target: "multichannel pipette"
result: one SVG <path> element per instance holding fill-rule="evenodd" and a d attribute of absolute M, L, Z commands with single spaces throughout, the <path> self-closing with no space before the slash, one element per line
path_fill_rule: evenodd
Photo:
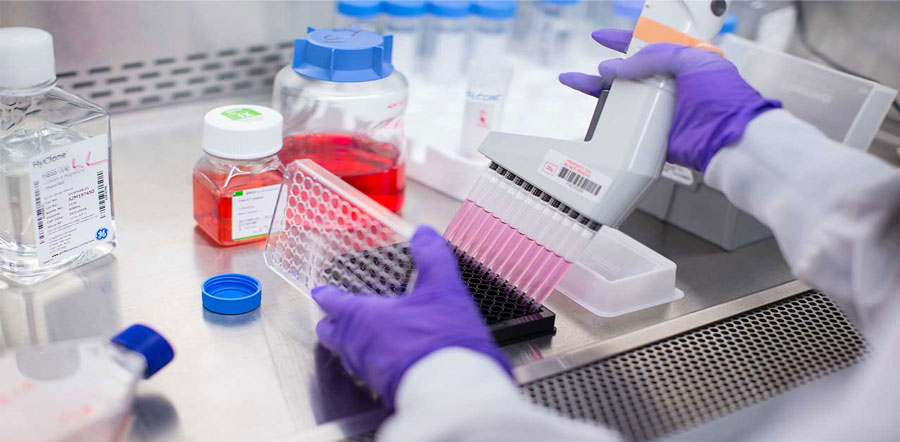
<path fill-rule="evenodd" d="M 479 180 L 445 232 L 445 237 L 458 249 L 480 262 L 540 304 L 547 298 L 573 261 L 579 256 L 602 225 L 618 227 L 658 177 L 664 163 L 668 134 L 674 107 L 674 82 L 669 78 L 655 77 L 639 81 L 616 81 L 608 93 L 600 96 L 585 143 L 494 132 L 489 134 L 478 150 L 493 162 Z M 707 43 L 720 29 L 728 5 L 724 0 L 696 1 L 646 0 L 627 54 L 632 55 L 649 43 L 664 42 L 714 49 Z"/>

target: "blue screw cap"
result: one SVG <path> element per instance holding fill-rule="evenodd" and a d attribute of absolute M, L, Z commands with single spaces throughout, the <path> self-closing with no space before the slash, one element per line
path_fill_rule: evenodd
<path fill-rule="evenodd" d="M 448 18 L 459 18 L 467 16 L 470 11 L 470 2 L 462 0 L 436 0 L 434 1 L 429 1 L 427 5 L 428 12 L 436 16 Z"/>
<path fill-rule="evenodd" d="M 292 69 L 302 76 L 314 79 L 337 82 L 361 82 L 377 80 L 388 76 L 395 70 L 391 62 L 393 37 L 353 28 L 338 28 L 316 29 L 309 27 L 306 39 L 296 39 Z"/>
<path fill-rule="evenodd" d="M 143 355 L 146 361 L 146 368 L 144 374 L 145 379 L 150 377 L 171 361 L 174 357 L 174 351 L 166 339 L 150 327 L 140 324 L 134 324 L 119 333 L 111 339 L 111 342 L 134 351 Z"/>
<path fill-rule="evenodd" d="M 202 286 L 202 300 L 204 308 L 215 313 L 232 315 L 248 313 L 258 308 L 261 303 L 261 284 L 257 279 L 247 275 L 235 273 L 217 275 L 206 280 Z"/>
<path fill-rule="evenodd" d="M 415 17 L 423 15 L 426 11 L 426 4 L 424 0 L 388 0 L 382 2 L 382 11 L 390 16 L 403 17 Z"/>
<path fill-rule="evenodd" d="M 347 16 L 363 18 L 368 18 L 373 17 L 379 13 L 381 8 L 379 1 L 373 0 L 341 0 L 336 2 L 338 12 Z"/>
<path fill-rule="evenodd" d="M 510 0 L 481 0 L 477 1 L 473 1 L 471 5 L 471 12 L 483 18 L 498 20 L 510 19 L 515 16 L 517 9 L 517 2 Z"/>

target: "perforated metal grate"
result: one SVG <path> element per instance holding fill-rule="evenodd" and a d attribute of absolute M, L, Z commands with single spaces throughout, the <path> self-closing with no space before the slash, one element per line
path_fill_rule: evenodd
<path fill-rule="evenodd" d="M 750 405 L 807 382 L 856 363 L 868 353 L 866 342 L 837 306 L 821 293 L 808 292 L 614 357 L 521 386 L 524 394 L 535 403 L 558 410 L 572 417 L 598 421 L 617 430 L 628 440 L 641 441 L 650 440 L 694 426 Z"/>
<path fill-rule="evenodd" d="M 93 101 L 113 112 L 238 93 L 271 89 L 275 74 L 292 59 L 293 41 L 262 44 L 191 53 L 183 55 L 135 61 L 121 64 L 113 64 L 57 73 L 58 84 L 63 88 Z"/>

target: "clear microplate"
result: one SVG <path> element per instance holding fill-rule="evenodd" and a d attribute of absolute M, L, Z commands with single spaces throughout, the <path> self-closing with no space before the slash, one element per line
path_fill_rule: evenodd
<path fill-rule="evenodd" d="M 599 316 L 612 317 L 677 300 L 684 296 L 683 292 L 675 287 L 677 267 L 675 263 L 620 231 L 604 226 L 596 235 L 580 258 L 571 266 L 557 287 L 559 291 L 586 309 Z"/>
<path fill-rule="evenodd" d="M 406 248 L 414 228 L 399 217 L 311 160 L 297 160 L 286 166 L 281 192 L 267 239 L 264 254 L 267 266 L 284 278 L 297 289 L 308 294 L 315 287 L 322 285 L 334 285 L 346 291 L 372 293 L 384 295 L 401 295 L 412 287 L 414 276 L 414 264 Z"/>

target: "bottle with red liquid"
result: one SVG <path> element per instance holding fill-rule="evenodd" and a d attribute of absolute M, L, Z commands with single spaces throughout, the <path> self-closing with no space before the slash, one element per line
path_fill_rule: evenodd
<path fill-rule="evenodd" d="M 280 71 L 275 80 L 273 107 L 284 115 L 284 148 L 279 155 L 284 164 L 308 157 L 392 211 L 399 213 L 402 209 L 405 184 L 404 164 L 406 159 L 403 118 L 408 92 L 407 79 L 390 64 L 394 38 L 355 28 L 310 29 L 306 38 L 296 40 L 294 62 Z"/>
<path fill-rule="evenodd" d="M 204 155 L 195 166 L 193 177 L 194 217 L 201 230 L 220 246 L 231 246 L 265 239 L 278 200 L 283 170 L 278 154 L 282 147 L 282 132 L 283 118 L 277 111 L 263 106 L 243 105 L 230 105 L 210 110 L 205 116 L 202 146 Z"/>

